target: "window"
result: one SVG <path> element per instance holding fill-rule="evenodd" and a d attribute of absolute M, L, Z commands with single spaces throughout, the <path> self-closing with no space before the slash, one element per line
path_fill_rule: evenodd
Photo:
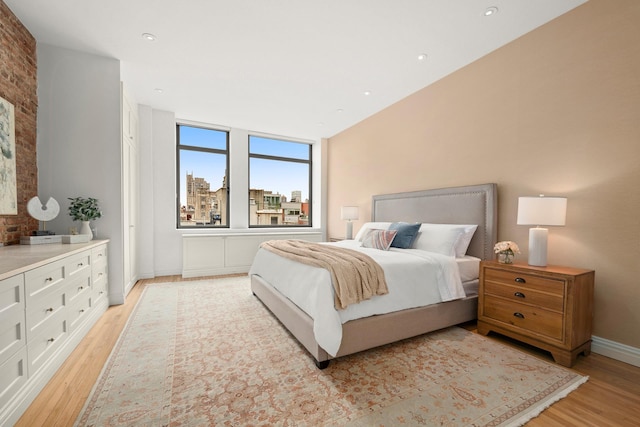
<path fill-rule="evenodd" d="M 228 132 L 177 124 L 177 154 L 178 188 L 177 202 L 178 218 L 178 228 L 229 227 L 228 190 Z"/>
<path fill-rule="evenodd" d="M 249 227 L 286 226 L 311 226 L 311 144 L 267 138 L 249 135 Z"/>

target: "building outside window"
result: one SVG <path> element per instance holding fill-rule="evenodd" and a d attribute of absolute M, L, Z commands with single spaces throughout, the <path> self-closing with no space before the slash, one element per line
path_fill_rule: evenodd
<path fill-rule="evenodd" d="M 249 135 L 249 227 L 309 227 L 311 223 L 311 145 L 306 143 Z"/>
<path fill-rule="evenodd" d="M 177 124 L 177 156 L 178 184 L 177 207 L 177 228 L 229 227 L 228 180 L 228 132 L 224 131 Z"/>

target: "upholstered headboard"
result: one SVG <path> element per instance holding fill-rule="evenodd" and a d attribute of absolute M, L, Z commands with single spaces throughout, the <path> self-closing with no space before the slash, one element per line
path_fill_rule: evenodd
<path fill-rule="evenodd" d="M 493 247 L 497 240 L 497 184 L 492 183 L 478 185 L 446 188 L 372 196 L 372 221 L 384 222 L 389 221 L 398 221 L 428 223 L 466 224 L 477 224 L 478 227 L 470 244 L 467 254 L 483 259 L 494 259 Z"/>

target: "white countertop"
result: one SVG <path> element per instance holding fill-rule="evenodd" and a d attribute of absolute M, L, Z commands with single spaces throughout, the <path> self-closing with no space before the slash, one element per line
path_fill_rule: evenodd
<path fill-rule="evenodd" d="M 101 245 L 110 240 L 93 240 L 86 243 L 67 244 L 59 243 L 55 243 L 35 245 L 25 245 L 19 244 L 0 247 L 0 280 L 19 274 L 65 257 L 72 254 Z"/>

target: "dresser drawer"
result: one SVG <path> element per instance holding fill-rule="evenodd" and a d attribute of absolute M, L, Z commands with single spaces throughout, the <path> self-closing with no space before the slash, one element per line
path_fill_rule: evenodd
<path fill-rule="evenodd" d="M 91 258 L 92 256 L 92 262 L 94 265 L 101 261 L 106 263 L 107 259 L 107 245 L 105 244 L 100 246 L 99 246 L 92 249 Z"/>
<path fill-rule="evenodd" d="M 486 318 L 492 319 L 527 331 L 527 335 L 530 332 L 548 337 L 561 342 L 563 338 L 563 314 L 524 304 L 516 303 L 497 297 L 485 294 L 483 309 L 483 313 Z"/>
<path fill-rule="evenodd" d="M 78 296 L 72 305 L 69 306 L 68 312 L 67 319 L 69 323 L 69 332 L 73 332 L 85 319 L 92 306 L 92 298 L 90 292 L 84 292 Z"/>
<path fill-rule="evenodd" d="M 61 346 L 62 346 L 68 335 L 67 321 L 64 312 L 59 312 L 50 317 L 49 321 L 45 324 L 39 334 L 33 336 L 29 336 L 27 347 L 28 347 L 29 363 L 28 372 L 29 376 L 33 375 L 55 352 Z"/>
<path fill-rule="evenodd" d="M 27 351 L 26 347 L 21 347 L 14 355 L 4 362 L 0 364 L 0 408 L 3 408 L 18 392 L 26 382 L 28 377 L 27 368 Z"/>
<path fill-rule="evenodd" d="M 102 298 L 107 297 L 108 293 L 108 276 L 104 273 L 99 279 L 93 282 L 92 286 L 93 292 L 92 291 L 93 297 L 93 302 L 92 306 L 95 306 L 98 301 L 102 300 Z"/>
<path fill-rule="evenodd" d="M 29 301 L 33 298 L 37 298 L 47 294 L 59 288 L 65 277 L 64 273 L 65 267 L 65 261 L 56 261 L 30 271 L 24 272 L 25 282 L 25 288 L 27 307 L 29 306 Z"/>
<path fill-rule="evenodd" d="M 11 356 L 20 348 L 25 345 L 25 309 L 23 279 L 23 275 L 18 275 L 0 281 L 0 364 L 4 363 Z"/>
<path fill-rule="evenodd" d="M 104 259 L 94 264 L 92 270 L 92 274 L 93 282 L 95 283 L 101 280 L 106 280 L 107 275 L 108 271 L 108 264 L 106 263 L 106 259 Z"/>
<path fill-rule="evenodd" d="M 531 290 L 563 296 L 564 294 L 566 281 L 558 278 L 552 278 L 514 271 L 484 268 L 484 279 L 485 283 L 490 282 L 521 287 Z"/>
<path fill-rule="evenodd" d="M 50 321 L 53 318 L 63 311 L 66 304 L 66 298 L 65 289 L 60 289 L 60 292 L 55 293 L 46 298 L 41 298 L 31 301 L 27 304 L 26 320 L 26 324 L 28 339 L 30 340 L 32 336 L 40 333 Z"/>
<path fill-rule="evenodd" d="M 73 280 L 69 283 L 65 285 L 66 305 L 70 306 L 70 305 L 74 304 L 75 300 L 91 294 L 91 278 L 89 274 L 78 277 Z"/>
<path fill-rule="evenodd" d="M 79 276 L 91 276 L 91 252 L 92 251 L 88 250 L 81 253 L 73 255 L 68 258 L 65 263 L 65 279 L 73 279 Z"/>

